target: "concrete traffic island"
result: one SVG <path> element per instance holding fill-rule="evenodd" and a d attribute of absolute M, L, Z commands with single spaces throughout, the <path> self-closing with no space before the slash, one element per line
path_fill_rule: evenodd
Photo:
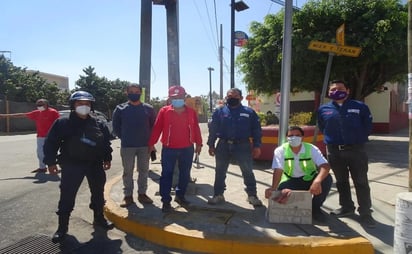
<path fill-rule="evenodd" d="M 192 204 L 186 208 L 178 206 L 174 201 L 171 205 L 175 207 L 173 213 L 165 214 L 161 212 L 161 203 L 158 194 L 158 179 L 161 171 L 160 164 L 152 164 L 148 185 L 148 194 L 154 201 L 153 205 L 144 205 L 137 203 L 127 208 L 119 207 L 123 197 L 121 175 L 107 181 L 105 189 L 105 197 L 106 201 L 105 212 L 106 217 L 114 223 L 118 229 L 140 238 L 166 247 L 202 253 L 280 253 L 284 254 L 295 253 L 332 253 L 336 254 L 343 253 L 374 253 L 374 248 L 370 242 L 336 218 L 329 216 L 326 225 L 303 225 L 284 223 L 268 223 L 265 214 L 267 210 L 265 206 L 254 208 L 245 201 L 246 196 L 243 190 L 243 181 L 239 171 L 236 167 L 231 165 L 228 170 L 227 181 L 230 185 L 225 193 L 227 203 L 217 206 L 211 206 L 207 204 L 207 199 L 213 191 L 213 185 L 210 181 L 212 172 L 206 168 L 210 167 L 205 163 L 206 169 L 192 170 L 197 179 L 196 183 L 192 183 L 188 190 L 186 197 Z M 256 170 L 255 173 L 258 184 L 258 194 L 267 187 L 263 183 L 270 182 L 271 174 L 264 170 Z"/>

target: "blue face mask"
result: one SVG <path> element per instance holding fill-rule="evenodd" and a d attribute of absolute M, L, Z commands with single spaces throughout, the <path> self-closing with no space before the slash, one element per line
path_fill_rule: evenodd
<path fill-rule="evenodd" d="M 141 94 L 128 94 L 128 99 L 133 102 L 139 101 L 141 96 Z"/>
<path fill-rule="evenodd" d="M 179 108 L 183 107 L 185 103 L 184 100 L 185 99 L 172 99 L 171 102 L 171 104 L 174 106 L 172 107 Z"/>

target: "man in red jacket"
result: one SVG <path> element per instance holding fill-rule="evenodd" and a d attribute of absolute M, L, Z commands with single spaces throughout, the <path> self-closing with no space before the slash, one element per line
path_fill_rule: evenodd
<path fill-rule="evenodd" d="M 162 150 L 161 155 L 162 170 L 160 181 L 160 190 L 161 200 L 163 204 L 162 209 L 163 212 L 171 212 L 172 208 L 170 203 L 172 199 L 170 194 L 172 186 L 173 176 L 173 172 L 177 162 L 179 171 L 179 177 L 178 184 L 176 188 L 176 192 L 175 201 L 182 206 L 186 206 L 190 203 L 184 197 L 188 183 L 190 179 L 190 173 L 194 152 L 200 153 L 202 145 L 202 139 L 197 114 L 192 108 L 185 106 L 185 99 L 186 93 L 184 88 L 180 86 L 173 86 L 169 88 L 169 100 L 170 104 L 161 108 L 157 116 L 151 135 L 149 142 L 149 152 L 154 151 L 154 146 L 161 135 Z"/>
<path fill-rule="evenodd" d="M 26 117 L 34 121 L 36 125 L 37 135 L 37 155 L 39 163 L 39 167 L 31 172 L 33 173 L 45 173 L 47 170 L 47 168 L 43 161 L 44 156 L 43 149 L 44 142 L 48 132 L 55 120 L 59 118 L 59 114 L 57 110 L 49 107 L 49 102 L 45 99 L 38 99 L 36 102 L 37 109 L 26 113 L 0 114 L 0 118 L 3 117 L 10 117 L 21 118 Z"/>

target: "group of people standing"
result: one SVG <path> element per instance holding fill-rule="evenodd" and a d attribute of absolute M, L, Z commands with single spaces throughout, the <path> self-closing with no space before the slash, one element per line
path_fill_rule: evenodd
<path fill-rule="evenodd" d="M 313 219 L 320 221 L 326 220 L 321 208 L 331 188 L 332 178 L 329 173 L 330 169 L 334 172 L 341 208 L 331 212 L 337 216 L 348 216 L 354 214 L 355 206 L 352 200 L 349 179 L 350 174 L 354 183 L 359 205 L 358 211 L 362 222 L 369 227 L 375 227 L 375 222 L 371 215 L 371 198 L 367 174 L 368 168 L 368 159 L 364 146 L 372 127 L 372 117 L 368 107 L 364 103 L 349 99 L 350 89 L 344 81 L 332 81 L 329 87 L 330 102 L 321 106 L 318 111 L 318 124 L 327 146 L 327 160 L 316 146 L 302 141 L 305 132 L 298 126 L 289 126 L 287 134 L 287 142 L 275 149 L 272 165 L 273 171 L 272 186 L 265 191 L 265 197 L 270 198 L 273 190 L 281 190 L 281 195 L 275 198 L 277 202 L 285 203 L 292 190 L 309 190 L 313 196 Z M 150 204 L 154 201 L 146 194 L 150 155 L 156 152 L 155 145 L 160 140 L 162 144 L 161 155 L 161 164 L 162 168 L 159 186 L 163 212 L 167 213 L 173 211 L 171 194 L 174 170 L 178 168 L 178 182 L 175 188 L 175 202 L 184 207 L 191 203 L 184 197 L 191 177 L 190 172 L 194 155 L 201 152 L 203 143 L 196 111 L 185 105 L 186 91 L 182 86 L 169 87 L 167 105 L 161 108 L 157 115 L 151 105 L 141 102 L 142 86 L 133 83 L 126 88 L 127 102 L 118 105 L 113 112 L 113 133 L 120 138 L 121 145 L 120 152 L 123 168 L 123 202 L 119 205 L 126 208 L 134 203 L 134 188 L 133 173 L 135 166 L 138 172 L 137 183 L 137 200 L 143 204 Z M 49 129 L 47 136 L 38 134 L 41 139 L 38 143 L 39 168 L 35 172 L 45 172 L 46 164 L 51 175 L 59 173 L 57 163 L 61 168 L 60 198 L 57 211 L 59 226 L 52 240 L 60 243 L 67 234 L 70 215 L 74 207 L 77 192 L 83 179 L 87 178 L 91 194 L 90 208 L 94 211 L 94 225 L 109 229 L 113 228 L 113 224 L 105 219 L 103 213 L 104 202 L 103 191 L 106 180 L 105 170 L 110 169 L 112 157 L 111 136 L 107 127 L 89 114 L 94 108 L 95 99 L 89 92 L 77 91 L 70 96 L 69 102 L 72 112 L 68 118 L 61 118 L 52 110 L 48 114 Z M 253 159 L 259 157 L 262 134 L 259 118 L 254 110 L 242 104 L 242 91 L 233 87 L 226 94 L 226 104 L 215 109 L 209 124 L 209 135 L 207 141 L 209 155 L 215 157 L 216 164 L 213 196 L 207 201 L 211 205 L 218 205 L 225 202 L 224 193 L 226 189 L 226 175 L 230 162 L 239 165 L 243 178 L 248 202 L 254 206 L 263 206 L 257 195 L 256 179 L 253 170 Z M 49 107 L 46 100 L 39 100 L 37 103 L 39 114 Z M 34 118 L 36 113 L 17 115 Z M 45 124 L 37 124 L 37 129 L 44 129 Z"/>

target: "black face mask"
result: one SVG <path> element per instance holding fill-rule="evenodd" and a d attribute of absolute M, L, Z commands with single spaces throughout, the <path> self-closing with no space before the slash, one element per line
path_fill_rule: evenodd
<path fill-rule="evenodd" d="M 128 94 L 128 99 L 133 102 L 136 102 L 140 100 L 141 94 Z"/>
<path fill-rule="evenodd" d="M 227 98 L 226 101 L 227 105 L 228 105 L 232 107 L 236 106 L 240 104 L 240 99 L 238 98 Z"/>

